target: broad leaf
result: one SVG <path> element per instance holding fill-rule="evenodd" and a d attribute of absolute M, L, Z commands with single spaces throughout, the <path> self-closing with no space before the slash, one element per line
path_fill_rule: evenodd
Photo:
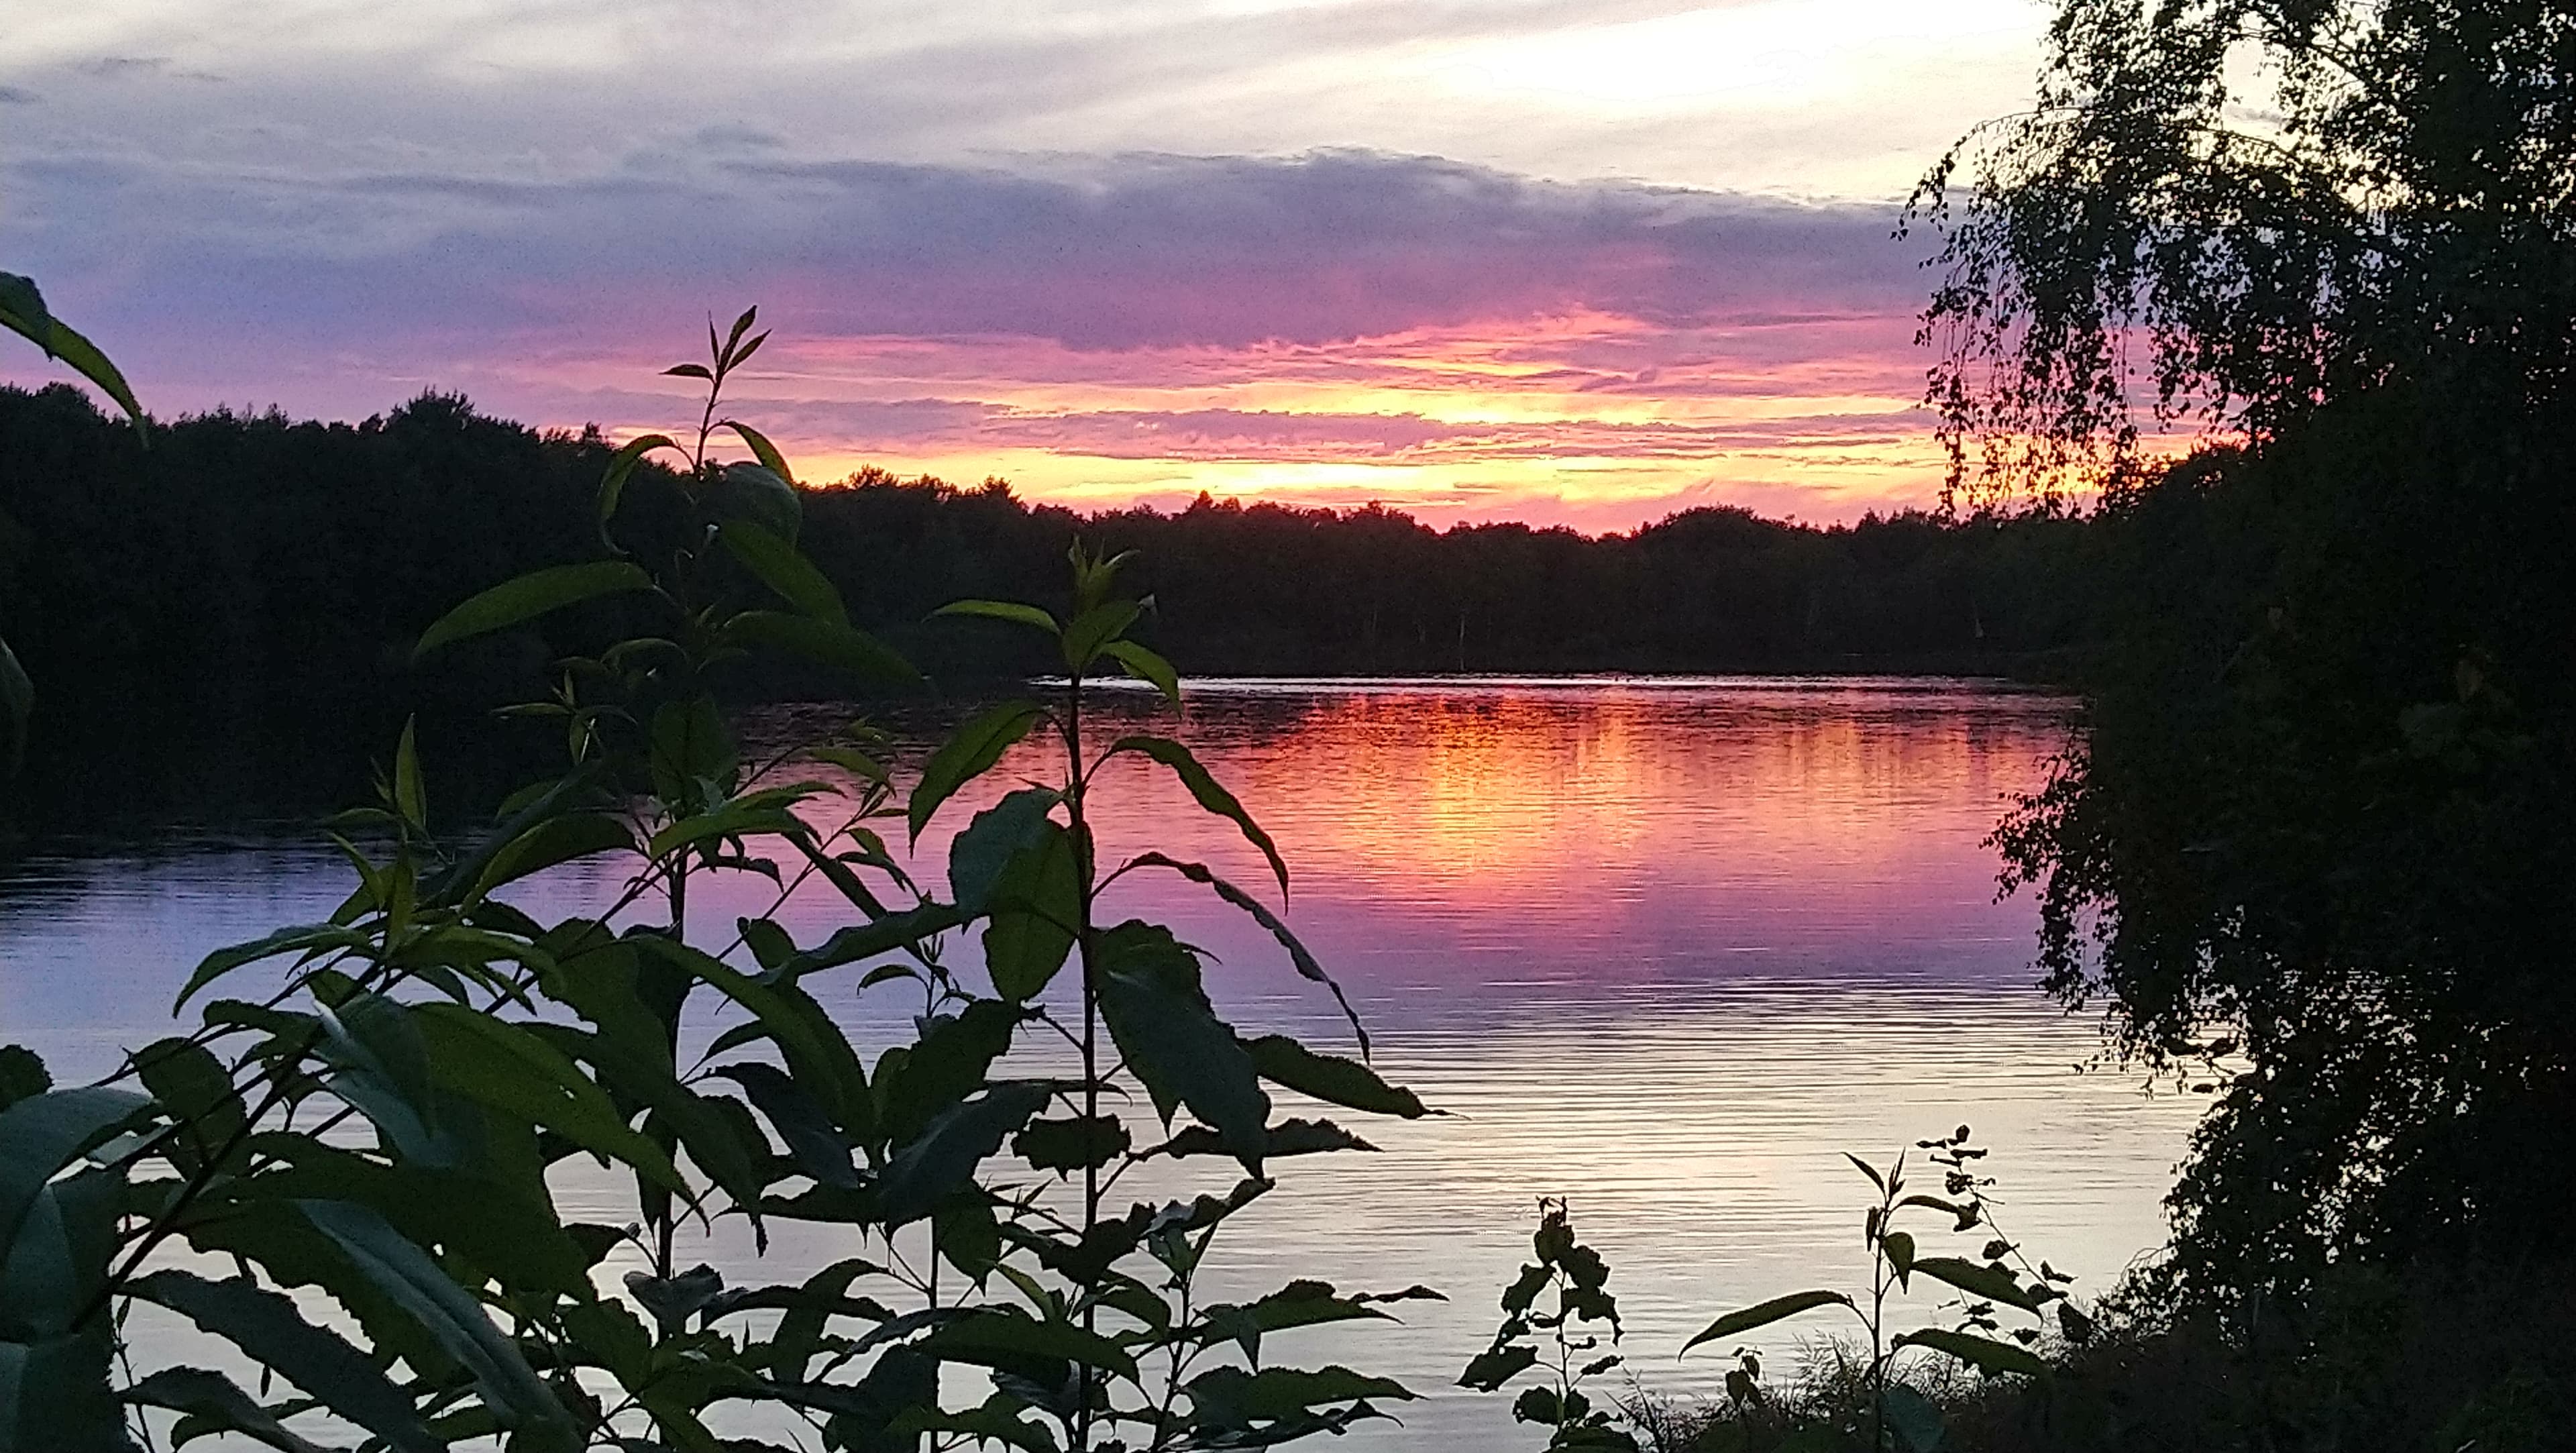
<path fill-rule="evenodd" d="M 1969 1334 L 1937 1328 L 1926 1328 L 1897 1337 L 1892 1344 L 1897 1347 L 1920 1346 L 1944 1353 L 1989 1374 L 2017 1374 L 2044 1378 L 2049 1372 L 2048 1365 L 2036 1355 L 2018 1346 Z"/>
<path fill-rule="evenodd" d="M 22 761 L 35 697 L 33 683 L 4 639 L 0 639 L 0 776 L 13 773 Z"/>
<path fill-rule="evenodd" d="M 333 1453 L 287 1429 L 272 1412 L 222 1374 L 188 1366 L 157 1370 L 124 1392 L 125 1400 L 136 1405 L 164 1408 L 187 1415 L 198 1427 L 212 1431 L 238 1433 L 285 1453 Z M 420 1446 L 442 1447 L 435 1443 Z"/>
<path fill-rule="evenodd" d="M 932 612 L 934 616 L 954 615 L 979 617 L 1021 624 L 1053 636 L 1060 634 L 1060 627 L 1053 616 L 1038 607 L 1008 602 L 969 599 L 949 603 Z"/>
<path fill-rule="evenodd" d="M 723 634 L 730 643 L 781 650 L 846 674 L 862 682 L 902 685 L 920 681 L 919 673 L 906 659 L 871 635 L 843 621 L 766 611 L 748 611 L 734 617 L 724 628 Z"/>
<path fill-rule="evenodd" d="M 597 561 L 539 569 L 481 592 L 453 609 L 424 631 L 412 655 L 416 661 L 453 642 L 514 627 L 573 604 L 610 595 L 652 589 L 652 579 L 636 565 L 623 561 Z"/>
<path fill-rule="evenodd" d="M 1290 1419 L 1329 1405 L 1375 1398 L 1410 1400 L 1415 1396 L 1399 1382 L 1361 1374 L 1339 1365 L 1316 1370 L 1269 1368 L 1254 1372 L 1222 1367 L 1199 1374 L 1184 1386 L 1193 1403 L 1194 1422 L 1207 1426 L 1240 1427 L 1254 1422 Z"/>
<path fill-rule="evenodd" d="M 629 441 L 614 453 L 604 471 L 597 497 L 596 515 L 602 541 L 608 542 L 607 527 L 617 512 L 624 489 L 634 469 L 644 456 L 657 449 L 679 449 L 676 441 L 662 434 L 647 434 Z"/>
<path fill-rule="evenodd" d="M 1953 1257 L 1926 1257 L 1913 1262 L 1913 1270 L 1946 1283 L 1979 1298 L 2002 1303 L 2026 1311 L 2037 1312 L 2046 1297 L 2034 1295 L 2033 1289 L 2025 1288 L 2009 1271 Z"/>
<path fill-rule="evenodd" d="M 1245 1046 L 1261 1076 L 1272 1082 L 1318 1100 L 1369 1113 L 1419 1118 L 1432 1113 L 1411 1090 L 1391 1085 L 1363 1063 L 1348 1058 L 1312 1051 L 1289 1037 L 1273 1035 L 1251 1039 Z"/>
<path fill-rule="evenodd" d="M 1130 752 L 1148 757 L 1172 770 L 1204 810 L 1233 822 L 1247 840 L 1261 852 L 1275 874 L 1283 895 L 1288 891 L 1288 872 L 1272 838 L 1258 825 L 1236 797 L 1213 777 L 1188 749 L 1177 741 L 1150 735 L 1136 735 L 1121 739 L 1111 748 L 1111 755 Z"/>
<path fill-rule="evenodd" d="M 1098 1368 L 1131 1378 L 1138 1374 L 1133 1357 L 1116 1343 L 1075 1325 L 992 1311 L 978 1311 L 947 1321 L 913 1346 L 918 1350 L 946 1361 L 1007 1368 L 1034 1359 L 1065 1361 Z"/>
<path fill-rule="evenodd" d="M 963 724 L 929 759 L 909 799 L 907 817 L 910 836 L 915 843 L 937 809 L 966 784 L 990 769 L 1010 747 L 1022 740 L 1045 714 L 1034 702 L 1010 702 L 992 709 Z"/>
<path fill-rule="evenodd" d="M 421 1421 L 410 1397 L 392 1384 L 374 1362 L 336 1332 L 309 1322 L 289 1297 L 242 1277 L 213 1282 L 182 1269 L 157 1271 L 128 1285 L 133 1295 L 176 1311 L 204 1330 L 232 1342 L 263 1368 L 282 1376 L 336 1414 L 386 1440 L 393 1448 L 426 1452 L 445 1446 Z"/>
<path fill-rule="evenodd" d="M 1270 1099 L 1261 1088 L 1254 1061 L 1232 1030 L 1216 1017 L 1201 986 L 1196 958 L 1164 929 L 1131 919 L 1101 934 L 1095 963 L 1100 1013 L 1129 1067 L 1145 1085 L 1168 1125 L 1175 1105 L 1186 1105 L 1252 1173 L 1258 1175 L 1265 1148 Z"/>
<path fill-rule="evenodd" d="M 13 1243 L 31 1205 L 58 1171 L 151 1105 L 147 1096 L 95 1086 L 51 1091 L 21 1100 L 0 1111 L 0 1252 Z"/>
<path fill-rule="evenodd" d="M 740 1084 L 779 1133 L 798 1169 L 818 1184 L 854 1190 L 860 1183 L 848 1144 L 828 1112 L 803 1091 L 792 1078 L 774 1066 L 755 1062 L 728 1066 L 715 1072 Z"/>
<path fill-rule="evenodd" d="M 1023 846 L 1008 863 L 990 892 L 988 922 L 981 939 L 987 968 L 997 995 L 1018 1003 L 1036 998 L 1067 961 L 1081 916 L 1081 883 L 1071 833 L 1049 821 L 1039 828 L 1035 841 Z"/>
<path fill-rule="evenodd" d="M 948 874 L 956 906 L 970 912 L 981 911 L 1013 855 L 1038 841 L 1062 795 L 1047 788 L 1022 788 L 1006 794 L 996 804 L 976 814 L 967 827 L 956 835 L 950 844 Z"/>
<path fill-rule="evenodd" d="M 428 1331 L 446 1354 L 469 1371 L 483 1397 L 505 1427 L 566 1423 L 568 1419 L 550 1389 L 530 1369 L 514 1343 L 496 1328 L 482 1307 L 416 1246 L 399 1235 L 372 1209 L 344 1202 L 299 1201 L 306 1219 L 341 1249 L 358 1271 L 393 1303 L 403 1308 Z"/>
<path fill-rule="evenodd" d="M 537 1035 L 485 1013 L 456 1005 L 431 1003 L 410 1011 L 425 1040 L 438 1082 L 465 1097 L 549 1129 L 579 1147 L 624 1164 L 674 1192 L 685 1192 L 686 1185 L 662 1148 L 629 1127 L 610 1098 L 565 1055 Z"/>
<path fill-rule="evenodd" d="M 1843 1293 L 1826 1290 L 1809 1290 L 1778 1297 L 1719 1318 L 1684 1344 L 1682 1352 L 1707 1342 L 1732 1337 L 1829 1304 L 1852 1307 L 1851 1299 Z"/>
<path fill-rule="evenodd" d="M 943 1113 L 891 1159 L 878 1185 L 878 1214 L 889 1230 L 925 1217 L 949 1195 L 967 1184 L 982 1161 L 998 1152 L 1004 1141 L 1046 1105 L 1051 1093 L 1042 1085 L 1004 1082 Z"/>
<path fill-rule="evenodd" d="M 848 626 L 847 611 L 837 590 L 788 539 L 756 522 L 738 519 L 725 522 L 719 529 L 719 540 L 729 552 L 769 588 L 810 619 Z"/>
<path fill-rule="evenodd" d="M 1102 654 L 1115 661 L 1130 675 L 1150 683 L 1175 707 L 1182 703 L 1182 693 L 1179 677 L 1172 665 L 1160 655 L 1129 639 L 1106 642 L 1100 649 Z"/>
<path fill-rule="evenodd" d="M 754 454 L 760 465 L 791 485 L 795 484 L 793 474 L 784 456 L 766 436 L 751 426 L 736 419 L 727 419 L 720 422 L 720 427 L 731 429 Z M 750 350 L 746 349 L 742 355 L 734 360 L 737 364 L 743 357 L 748 357 Z"/>

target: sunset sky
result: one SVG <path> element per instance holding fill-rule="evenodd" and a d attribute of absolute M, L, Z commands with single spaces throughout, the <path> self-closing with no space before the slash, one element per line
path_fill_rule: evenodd
<path fill-rule="evenodd" d="M 437 387 L 524 422 L 637 432 L 694 419 L 683 384 L 655 371 L 703 348 L 703 317 L 756 302 L 777 332 L 739 392 L 813 483 L 870 463 L 969 482 L 1000 473 L 1030 499 L 1181 505 L 1200 492 L 1310 504 L 1386 503 L 1435 522 L 1506 517 L 1616 531 L 1704 502 L 1827 521 L 1930 500 L 1940 483 L 1913 334 L 1928 241 L 1891 237 L 1899 203 L 1923 169 L 1970 125 L 2024 104 L 2044 13 L 2026 0 L 1744 0 L 1699 7 L 1645 0 L 985 0 L 907 5 L 811 0 L 92 0 L 17 8 L 0 37 L 0 268 L 35 274 L 57 310 L 112 351 L 156 413 L 244 406 L 356 419 Z M 0 352 L 0 381 L 55 377 L 18 348 Z"/>

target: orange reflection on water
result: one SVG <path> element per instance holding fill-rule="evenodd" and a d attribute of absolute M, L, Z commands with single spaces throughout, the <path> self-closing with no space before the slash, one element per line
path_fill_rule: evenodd
<path fill-rule="evenodd" d="M 1411 914 L 1599 927 L 1606 917 L 1738 936 L 1742 920 L 1789 914 L 1819 927 L 1904 912 L 1932 924 L 1986 918 L 1995 864 L 1980 842 L 2011 794 L 2036 785 L 2064 733 L 2060 708 L 2040 697 L 2000 711 L 1993 693 L 1935 684 L 1856 681 L 1732 683 L 1490 681 L 1342 688 L 1301 694 L 1293 685 L 1215 687 L 1182 729 L 1278 841 L 1301 882 L 1290 916 L 1301 923 L 1338 904 L 1365 904 Z M 1180 833 L 1229 873 L 1259 876 L 1260 864 L 1229 832 L 1190 824 L 1178 788 L 1143 771 L 1104 778 L 1098 816 L 1109 847 Z"/>

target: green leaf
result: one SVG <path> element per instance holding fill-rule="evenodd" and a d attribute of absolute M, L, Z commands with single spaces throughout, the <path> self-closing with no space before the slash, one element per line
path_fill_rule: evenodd
<path fill-rule="evenodd" d="M 1941 1352 L 1990 1374 L 2017 1374 L 2044 1378 L 2050 1372 L 2047 1364 L 2029 1351 L 2013 1345 L 1969 1334 L 1937 1328 L 1926 1328 L 1896 1337 L 1892 1345 L 1896 1347 L 1919 1346 Z"/>
<path fill-rule="evenodd" d="M 43 347 L 48 346 L 52 319 L 40 290 L 32 278 L 12 273 L 0 272 L 0 325 L 17 332 Z"/>
<path fill-rule="evenodd" d="M 1878 1189 L 1884 1192 L 1887 1188 L 1887 1183 L 1880 1172 L 1856 1155 L 1845 1151 L 1846 1159 Z"/>
<path fill-rule="evenodd" d="M 33 683 L 4 639 L 0 639 L 0 776 L 13 774 L 22 761 L 35 697 Z"/>
<path fill-rule="evenodd" d="M 693 977 L 719 990 L 755 1016 L 765 1036 L 778 1045 L 796 1081 L 830 1113 L 835 1123 L 852 1130 L 866 1123 L 870 1115 L 866 1073 L 844 1034 L 812 998 L 790 983 L 762 983 L 701 952 L 656 935 L 644 934 L 629 940 L 644 952 L 664 958 Z"/>
<path fill-rule="evenodd" d="M 951 905 L 928 903 L 884 916 L 870 922 L 837 930 L 832 936 L 767 977 L 776 982 L 790 982 L 814 972 L 856 962 L 909 946 L 967 922 L 971 916 Z"/>
<path fill-rule="evenodd" d="M 52 1079 L 40 1056 L 20 1045 L 0 1045 L 0 1111 L 26 1098 L 39 1095 L 52 1088 Z"/>
<path fill-rule="evenodd" d="M 1042 1085 L 1014 1082 L 998 1084 L 935 1117 L 925 1130 L 891 1159 L 878 1185 L 878 1217 L 889 1230 L 926 1217 L 947 1196 L 968 1184 L 980 1162 L 998 1152 L 1005 1140 L 1048 1103 L 1050 1091 Z"/>
<path fill-rule="evenodd" d="M 980 617 L 1025 625 L 1051 636 L 1061 635 L 1061 629 L 1053 616 L 1039 607 L 1009 602 L 969 599 L 949 603 L 932 612 L 933 616 L 951 615 Z"/>
<path fill-rule="evenodd" d="M 1094 962 L 1101 1015 L 1131 1071 L 1144 1083 L 1168 1126 L 1176 1104 L 1186 1106 L 1255 1175 L 1260 1174 L 1270 1103 L 1249 1053 L 1233 1031 L 1216 1017 L 1203 990 L 1195 956 L 1162 928 L 1131 919 L 1100 934 Z"/>
<path fill-rule="evenodd" d="M 2046 1298 L 2036 1297 L 2019 1283 L 2009 1271 L 1953 1257 L 1927 1257 L 1914 1262 L 1913 1269 L 1982 1299 L 1994 1301 L 2035 1313 Z"/>
<path fill-rule="evenodd" d="M 1415 1395 L 1394 1380 L 1361 1374 L 1334 1364 L 1318 1370 L 1269 1367 L 1255 1372 L 1231 1367 L 1211 1369 L 1191 1379 L 1184 1388 L 1192 1400 L 1194 1425 L 1239 1428 L 1255 1423 L 1289 1420 L 1325 1406 L 1374 1398 L 1412 1400 Z"/>
<path fill-rule="evenodd" d="M 248 964 L 286 953 L 311 953 L 327 950 L 355 950 L 367 946 L 372 941 L 361 931 L 333 924 L 291 926 L 277 930 L 262 939 L 217 950 L 200 962 L 174 1003 L 174 1013 L 200 990 L 223 975 Z"/>
<path fill-rule="evenodd" d="M 1116 1343 L 1070 1323 L 1052 1322 L 996 1311 L 977 1311 L 944 1323 L 913 1347 L 945 1361 L 1006 1368 L 1034 1359 L 1070 1362 L 1103 1369 L 1131 1379 L 1138 1375 L 1133 1357 Z"/>
<path fill-rule="evenodd" d="M 920 681 L 920 674 L 904 657 L 864 631 L 840 621 L 768 611 L 746 611 L 728 620 L 721 634 L 729 644 L 782 650 L 863 681 L 900 685 Z"/>
<path fill-rule="evenodd" d="M 205 1331 L 232 1342 L 264 1369 L 283 1377 L 336 1414 L 382 1438 L 398 1449 L 430 1453 L 445 1446 L 421 1421 L 411 1400 L 363 1353 L 336 1332 L 309 1322 L 289 1297 L 242 1277 L 213 1282 L 182 1269 L 156 1271 L 129 1284 L 131 1294 L 179 1313 Z"/>
<path fill-rule="evenodd" d="M 1099 652 L 1116 662 L 1130 675 L 1150 683 L 1177 708 L 1183 702 L 1178 674 L 1170 663 L 1157 653 L 1136 642 L 1122 639 L 1103 643 Z"/>
<path fill-rule="evenodd" d="M 1885 1234 L 1881 1239 L 1881 1246 L 1890 1265 L 1897 1274 L 1901 1288 L 1910 1290 L 1910 1275 L 1914 1266 L 1916 1247 L 1914 1239 L 1908 1232 L 1896 1231 Z"/>
<path fill-rule="evenodd" d="M 623 491 L 634 469 L 644 456 L 657 449 L 679 449 L 676 441 L 662 434 L 646 434 L 623 444 L 611 457 L 604 471 L 597 497 L 596 515 L 602 541 L 608 543 L 607 527 L 618 510 Z"/>
<path fill-rule="evenodd" d="M 13 1244 L 32 1204 L 57 1172 L 152 1104 L 147 1096 L 95 1086 L 50 1091 L 20 1100 L 0 1112 L 0 1252 Z"/>
<path fill-rule="evenodd" d="M 482 1307 L 416 1246 L 399 1235 L 372 1209 L 345 1202 L 309 1200 L 296 1202 L 308 1221 L 341 1249 L 364 1278 L 429 1331 L 443 1351 L 471 1374 L 482 1396 L 505 1427 L 569 1421 L 551 1391 L 535 1376 L 514 1344 L 495 1327 Z"/>
<path fill-rule="evenodd" d="M 464 1097 L 552 1131 L 582 1148 L 630 1166 L 648 1179 L 677 1193 L 688 1188 L 664 1150 L 627 1125 L 609 1096 L 560 1051 L 535 1034 L 483 1012 L 455 1004 L 429 1003 L 411 1009 L 439 1082 Z"/>
<path fill-rule="evenodd" d="M 753 453 L 759 464 L 792 487 L 795 483 L 793 473 L 783 455 L 766 436 L 751 426 L 738 420 L 725 419 L 718 426 L 732 430 Z"/>
<path fill-rule="evenodd" d="M 1047 788 L 1025 788 L 1006 793 L 998 803 L 976 814 L 967 827 L 951 841 L 947 874 L 956 906 L 969 912 L 981 912 L 1013 856 L 1040 840 L 1062 795 Z"/>
<path fill-rule="evenodd" d="M 236 1432 L 284 1453 L 332 1453 L 287 1429 L 271 1412 L 221 1373 L 189 1367 L 159 1369 L 124 1392 L 127 1402 L 185 1413 L 198 1426 L 216 1432 Z"/>
<path fill-rule="evenodd" d="M 420 766 L 416 742 L 416 718 L 407 717 L 397 745 L 393 783 L 396 810 L 405 822 L 416 828 L 425 828 L 427 822 L 425 787 Z"/>
<path fill-rule="evenodd" d="M 193 1041 L 168 1037 L 134 1053 L 132 1059 L 142 1083 L 178 1126 L 170 1145 L 191 1173 L 244 1128 L 245 1110 L 228 1073 L 211 1052 Z"/>
<path fill-rule="evenodd" d="M 1045 713 L 1036 703 L 1006 702 L 963 724 L 928 760 L 908 802 L 907 819 L 911 841 L 916 841 L 939 807 L 965 785 L 991 768 L 1009 748 L 1025 738 Z"/>
<path fill-rule="evenodd" d="M 1149 735 L 1137 735 L 1121 739 L 1111 749 L 1110 756 L 1132 751 L 1167 766 L 1177 775 L 1203 810 L 1234 822 L 1246 839 L 1262 853 L 1277 878 L 1283 896 L 1288 892 L 1288 872 L 1273 840 L 1254 820 L 1236 797 L 1218 782 L 1185 746 L 1175 740 Z"/>
<path fill-rule="evenodd" d="M 1370 1042 L 1365 1026 L 1343 990 L 1284 921 L 1253 895 L 1220 877 L 1203 864 L 1174 860 L 1158 852 L 1146 852 L 1133 859 L 1135 865 L 1164 867 L 1211 888 L 1221 899 L 1254 919 L 1286 950 L 1298 975 L 1329 989 L 1352 1028 L 1363 1055 L 1369 1054 Z"/>
<path fill-rule="evenodd" d="M 111 1323 L 98 1317 L 74 1333 L 26 1342 L 0 1341 L 0 1453 L 134 1453 L 121 1406 L 109 1386 L 114 1346 Z"/>
<path fill-rule="evenodd" d="M 989 894 L 987 925 L 981 937 L 987 969 L 997 994 L 1018 1003 L 1036 998 L 1066 962 L 1075 940 L 1081 912 L 1081 883 L 1071 833 L 1049 821 L 1040 828 L 1035 842 L 1023 846 L 1010 860 Z"/>
<path fill-rule="evenodd" d="M 470 896 L 479 899 L 502 886 L 564 863 L 604 852 L 639 850 L 630 825 L 606 813 L 576 812 L 546 819 L 511 838 L 494 851 L 474 881 Z"/>
<path fill-rule="evenodd" d="M 1084 611 L 1066 624 L 1061 637 L 1061 654 L 1069 670 L 1080 674 L 1089 666 L 1105 643 L 1119 636 L 1140 615 L 1141 607 L 1136 601 L 1110 601 Z"/>
<path fill-rule="evenodd" d="M 2057 1304 L 2057 1316 L 2062 1334 L 2069 1343 L 2081 1346 L 2091 1341 L 2096 1329 L 2093 1319 L 2078 1309 L 2072 1301 L 2061 1300 Z"/>
<path fill-rule="evenodd" d="M 1318 1100 L 1356 1110 L 1411 1119 L 1433 1114 L 1411 1090 L 1391 1085 L 1363 1063 L 1348 1058 L 1313 1051 L 1289 1037 L 1273 1035 L 1254 1038 L 1245 1046 L 1262 1078 Z"/>
<path fill-rule="evenodd" d="M 1939 1407 L 1922 1394 L 1901 1384 L 1890 1384 L 1881 1395 L 1886 1421 L 1909 1453 L 1934 1453 L 1946 1435 L 1945 1420 Z"/>
<path fill-rule="evenodd" d="M 1778 1297 L 1719 1318 L 1684 1344 L 1682 1352 L 1707 1342 L 1731 1337 L 1827 1305 L 1852 1306 L 1851 1299 L 1843 1293 L 1826 1290 L 1809 1290 Z"/>
<path fill-rule="evenodd" d="M 1536 1364 L 1537 1356 L 1535 1349 L 1522 1342 L 1499 1344 L 1474 1357 L 1460 1376 L 1458 1385 L 1486 1392 L 1496 1391 L 1520 1372 Z"/>
<path fill-rule="evenodd" d="M 51 314 L 32 278 L 0 272 L 0 325 L 33 341 L 51 358 L 61 361 L 102 390 L 125 411 L 148 440 L 148 422 L 124 377 L 111 361 L 85 337 Z"/>
<path fill-rule="evenodd" d="M 719 528 L 719 539 L 726 549 L 764 584 L 809 619 L 848 626 L 846 606 L 828 579 L 786 538 L 756 522 L 737 519 L 728 521 Z"/>
<path fill-rule="evenodd" d="M 1127 1152 L 1132 1142 L 1126 1125 L 1113 1115 L 1032 1120 L 1011 1141 L 1013 1151 L 1035 1168 L 1063 1175 L 1080 1170 L 1105 1166 Z"/>
<path fill-rule="evenodd" d="M 423 633 L 412 655 L 415 662 L 452 642 L 513 627 L 567 606 L 608 595 L 653 589 L 653 579 L 637 566 L 626 561 L 599 561 L 550 567 L 531 572 L 477 594 L 450 611 Z"/>
<path fill-rule="evenodd" d="M 1331 1121 L 1288 1118 L 1266 1128 L 1264 1136 L 1264 1156 L 1277 1157 L 1348 1150 L 1377 1151 L 1376 1146 Z M 1147 1153 L 1181 1157 L 1210 1154 L 1230 1153 L 1220 1137 L 1202 1127 L 1187 1127 Z"/>
<path fill-rule="evenodd" d="M 784 477 L 759 464 L 734 463 L 715 470 L 701 489 L 700 500 L 714 519 L 722 523 L 752 523 L 792 546 L 799 536 L 801 525 L 801 501 L 795 489 Z"/>
<path fill-rule="evenodd" d="M 914 1138 L 936 1117 L 982 1086 L 994 1062 L 1007 1053 L 1020 1019 L 1020 1007 L 1000 1000 L 974 1000 L 954 1014 L 927 1018 L 914 1045 L 889 1049 L 879 1060 L 877 1079 L 883 1131 L 889 1141 L 898 1145 Z"/>
<path fill-rule="evenodd" d="M 797 1168 L 819 1184 L 842 1189 L 856 1189 L 860 1183 L 848 1144 L 827 1113 L 786 1074 L 772 1065 L 754 1062 L 728 1066 L 713 1073 L 739 1083 L 781 1135 Z"/>

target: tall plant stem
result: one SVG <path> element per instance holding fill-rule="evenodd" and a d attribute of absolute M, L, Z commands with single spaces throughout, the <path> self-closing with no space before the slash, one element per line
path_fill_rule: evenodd
<path fill-rule="evenodd" d="M 1084 799 L 1086 783 L 1082 745 L 1082 677 L 1078 668 L 1069 676 L 1063 734 L 1068 760 L 1066 802 L 1080 894 L 1076 947 L 1080 961 L 1083 1020 L 1081 1043 L 1085 1124 L 1092 1123 L 1099 1115 L 1098 1038 L 1098 990 L 1094 952 L 1095 865 L 1086 824 Z M 1092 1404 L 1092 1371 L 1087 1363 L 1080 1365 L 1073 1453 L 1086 1453 L 1091 1444 Z M 1084 1165 L 1083 1235 L 1087 1243 L 1098 1223 L 1101 1189 L 1097 1163 Z M 1096 1306 L 1086 1294 L 1082 1311 L 1085 1331 L 1096 1331 Z"/>

